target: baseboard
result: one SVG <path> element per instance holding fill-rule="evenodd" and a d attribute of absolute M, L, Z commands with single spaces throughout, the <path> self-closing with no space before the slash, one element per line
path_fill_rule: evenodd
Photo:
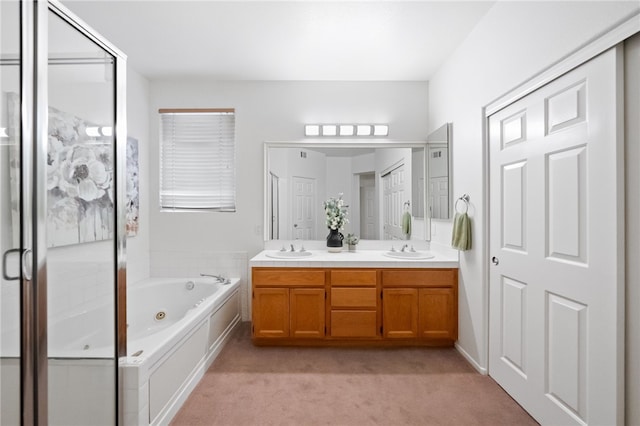
<path fill-rule="evenodd" d="M 467 352 L 456 342 L 455 347 L 460 354 L 481 374 L 484 375 L 488 375 L 488 372 L 486 368 L 480 366 L 474 358 Z"/>

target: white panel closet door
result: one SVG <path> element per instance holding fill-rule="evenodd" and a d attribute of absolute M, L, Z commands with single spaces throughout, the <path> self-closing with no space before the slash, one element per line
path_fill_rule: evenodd
<path fill-rule="evenodd" d="M 622 423 L 623 391 L 623 237 L 620 232 L 623 222 L 622 144 L 618 119 L 620 108 L 620 51 L 615 47 L 489 117 L 490 159 L 490 254 L 493 264 L 490 271 L 490 375 L 541 424 L 576 424 L 613 425 Z"/>

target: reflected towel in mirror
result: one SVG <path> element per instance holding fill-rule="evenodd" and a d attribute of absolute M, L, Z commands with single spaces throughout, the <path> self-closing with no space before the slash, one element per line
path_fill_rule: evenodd
<path fill-rule="evenodd" d="M 402 220 L 402 232 L 406 235 L 410 235 L 411 233 L 411 216 L 410 212 L 406 211 L 403 215 Z"/>

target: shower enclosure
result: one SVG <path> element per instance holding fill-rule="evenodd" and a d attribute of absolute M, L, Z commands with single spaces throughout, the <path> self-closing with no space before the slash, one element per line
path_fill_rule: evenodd
<path fill-rule="evenodd" d="M 126 57 L 56 1 L 2 0 L 0 4 L 0 252 L 2 256 L 0 292 L 0 425 L 61 424 L 119 424 L 121 420 L 119 357 L 126 355 L 126 309 L 124 176 L 126 129 L 124 102 Z M 83 314 L 96 308 L 104 315 L 89 319 Z"/>

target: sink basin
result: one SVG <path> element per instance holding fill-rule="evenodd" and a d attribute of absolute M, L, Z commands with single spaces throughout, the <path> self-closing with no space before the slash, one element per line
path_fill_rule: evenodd
<path fill-rule="evenodd" d="M 435 257 L 435 255 L 429 252 L 415 252 L 407 251 L 403 252 L 395 251 L 390 251 L 383 253 L 385 256 L 394 258 L 405 259 L 414 259 L 418 260 L 423 259 L 429 259 Z"/>
<path fill-rule="evenodd" d="M 301 251 L 296 252 L 288 251 L 276 251 L 274 252 L 266 253 L 266 257 L 281 259 L 293 259 L 306 258 L 312 256 L 312 253 L 308 251 L 300 252 Z"/>

